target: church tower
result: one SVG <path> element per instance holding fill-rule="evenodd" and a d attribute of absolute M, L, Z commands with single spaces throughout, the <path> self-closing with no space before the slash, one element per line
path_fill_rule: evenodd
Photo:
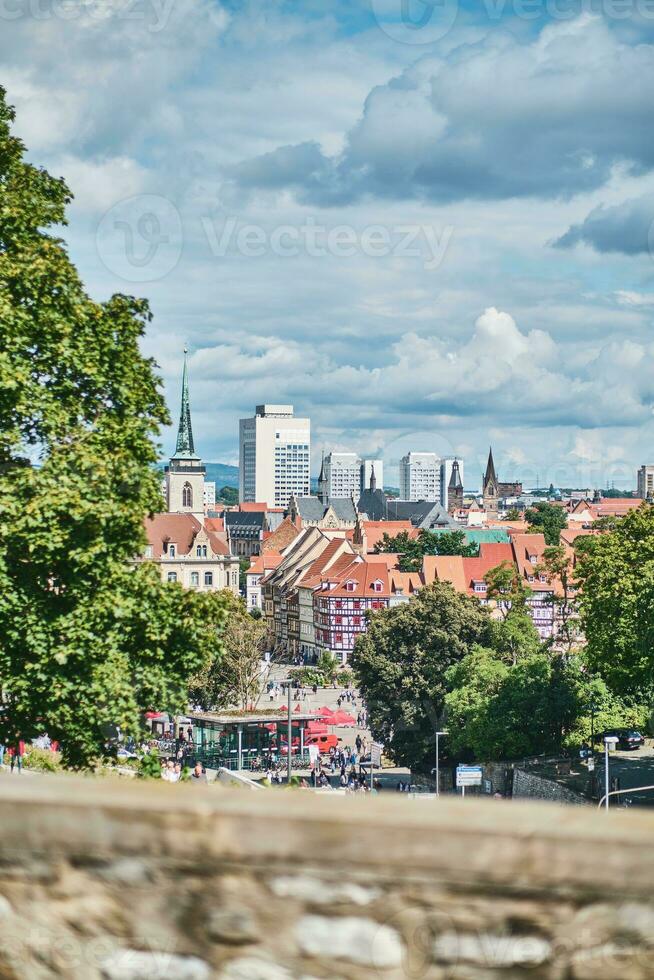
<path fill-rule="evenodd" d="M 456 510 L 460 510 L 463 506 L 464 490 L 459 468 L 458 460 L 454 459 L 452 469 L 447 491 L 447 509 L 450 514 Z"/>
<path fill-rule="evenodd" d="M 482 492 L 484 508 L 489 518 L 494 518 L 498 517 L 499 486 L 496 474 L 492 452 L 492 448 L 490 448 L 486 471 L 484 478 Z"/>
<path fill-rule="evenodd" d="M 188 379 L 187 352 L 185 348 L 182 384 L 181 408 L 175 452 L 165 470 L 167 511 L 171 513 L 192 513 L 202 522 L 204 515 L 204 486 L 206 470 L 200 457 L 195 453 L 191 419 Z"/>
<path fill-rule="evenodd" d="M 329 502 L 329 490 L 325 467 L 325 460 L 324 449 L 322 453 L 321 468 L 318 483 L 318 497 L 323 505 L 327 506 Z"/>

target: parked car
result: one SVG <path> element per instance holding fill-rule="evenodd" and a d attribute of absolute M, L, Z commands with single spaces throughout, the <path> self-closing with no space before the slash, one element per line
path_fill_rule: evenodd
<path fill-rule="evenodd" d="M 336 749 L 338 746 L 338 739 L 336 735 L 332 734 L 308 734 L 305 739 L 305 745 L 317 745 L 321 754 L 328 753 L 330 748 Z"/>
<path fill-rule="evenodd" d="M 595 741 L 603 744 L 605 737 L 615 737 L 618 739 L 617 748 L 624 750 L 638 749 L 644 744 L 645 740 L 643 736 L 639 731 L 629 728 L 617 728 L 604 731 L 595 736 Z"/>

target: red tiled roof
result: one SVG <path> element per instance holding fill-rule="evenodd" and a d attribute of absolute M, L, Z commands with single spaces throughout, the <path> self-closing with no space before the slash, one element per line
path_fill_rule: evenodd
<path fill-rule="evenodd" d="M 283 560 L 283 556 L 279 553 L 269 552 L 251 559 L 251 564 L 246 574 L 262 574 L 267 571 L 275 569 Z"/>
<path fill-rule="evenodd" d="M 238 510 L 241 512 L 266 512 L 268 509 L 266 502 L 243 502 L 238 505 Z"/>
<path fill-rule="evenodd" d="M 191 514 L 169 514 L 161 513 L 145 520 L 145 528 L 148 544 L 152 546 L 154 558 L 161 558 L 164 553 L 164 543 L 174 543 L 180 556 L 188 555 L 192 548 L 198 534 L 202 529 L 200 522 Z M 230 551 L 226 543 L 210 528 L 205 527 L 208 541 L 214 554 L 223 555 L 229 555 Z"/>

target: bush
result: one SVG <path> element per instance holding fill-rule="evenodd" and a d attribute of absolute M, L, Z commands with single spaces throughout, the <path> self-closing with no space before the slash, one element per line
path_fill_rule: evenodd
<path fill-rule="evenodd" d="M 23 758 L 23 765 L 27 768 L 35 771 L 44 772 L 57 772 L 62 770 L 61 757 L 60 753 L 34 746 L 26 746 L 25 754 Z M 7 755 L 6 760 L 10 761 Z"/>

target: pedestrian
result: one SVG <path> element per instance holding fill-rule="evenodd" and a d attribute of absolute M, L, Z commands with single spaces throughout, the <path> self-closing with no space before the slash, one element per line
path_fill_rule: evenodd
<path fill-rule="evenodd" d="M 191 774 L 190 780 L 192 784 L 207 784 L 207 777 L 204 771 L 202 763 L 198 761 L 195 765 L 192 773 Z"/>
<path fill-rule="evenodd" d="M 9 750 L 10 758 L 10 768 L 12 774 L 16 764 L 19 775 L 22 773 L 23 757 L 25 749 L 25 745 L 24 741 L 19 739 Z"/>

